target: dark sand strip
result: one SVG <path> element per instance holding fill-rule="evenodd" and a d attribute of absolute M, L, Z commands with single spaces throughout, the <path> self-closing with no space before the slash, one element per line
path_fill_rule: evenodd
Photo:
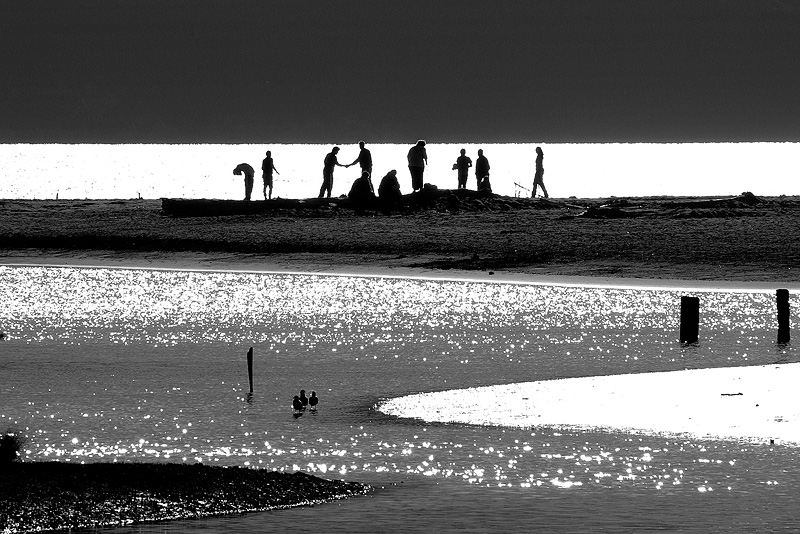
<path fill-rule="evenodd" d="M 0 480 L 0 532 L 25 532 L 37 530 L 61 530 L 128 525 L 135 523 L 193 518 L 311 505 L 367 493 L 372 488 L 356 483 L 323 479 L 300 472 L 292 474 L 240 467 L 217 467 L 198 464 L 118 463 L 75 464 L 60 462 L 14 463 L 3 465 Z"/>

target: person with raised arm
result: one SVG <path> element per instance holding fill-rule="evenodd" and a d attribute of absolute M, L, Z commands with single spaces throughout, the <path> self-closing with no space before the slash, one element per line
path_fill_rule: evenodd
<path fill-rule="evenodd" d="M 338 146 L 334 146 L 329 154 L 327 154 L 324 161 L 323 176 L 323 182 L 319 194 L 319 198 L 323 198 L 326 194 L 328 199 L 330 198 L 333 185 L 333 173 L 336 166 L 347 167 L 338 162 L 337 155 L 340 149 Z"/>
<path fill-rule="evenodd" d="M 355 160 L 351 163 L 345 166 L 348 167 L 354 165 L 358 162 L 362 171 L 363 172 L 368 172 L 371 178 L 372 173 L 372 169 L 373 165 L 371 153 L 369 149 L 365 148 L 365 143 L 363 140 L 359 142 L 360 151 L 359 154 Z"/>

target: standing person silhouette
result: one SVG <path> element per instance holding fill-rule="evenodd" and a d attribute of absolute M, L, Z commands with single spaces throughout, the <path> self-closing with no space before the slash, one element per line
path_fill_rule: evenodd
<path fill-rule="evenodd" d="M 471 159 L 465 155 L 465 149 L 461 149 L 460 152 L 461 155 L 457 158 L 456 162 L 453 166 L 453 169 L 458 171 L 457 177 L 458 179 L 458 189 L 467 189 L 468 169 L 473 166 Z"/>
<path fill-rule="evenodd" d="M 323 182 L 319 194 L 319 198 L 323 198 L 326 193 L 328 198 L 330 198 L 333 184 L 333 173 L 336 166 L 346 167 L 338 162 L 337 155 L 340 149 L 338 146 L 334 146 L 329 154 L 325 156 L 323 174 Z"/>
<path fill-rule="evenodd" d="M 269 200 L 271 198 L 273 187 L 273 171 L 278 174 L 280 174 L 275 167 L 271 155 L 271 151 L 267 151 L 264 159 L 262 163 L 262 174 L 264 186 L 264 199 L 267 200 L 267 188 L 269 188 Z"/>
<path fill-rule="evenodd" d="M 358 157 L 351 163 L 346 166 L 347 167 L 351 166 L 359 162 L 362 173 L 365 171 L 369 173 L 370 177 L 372 176 L 372 168 L 373 166 L 371 153 L 369 149 L 365 148 L 365 144 L 364 140 L 359 142 L 360 151 Z"/>
<path fill-rule="evenodd" d="M 543 182 L 543 176 L 544 172 L 543 165 L 543 152 L 541 148 L 537 146 L 535 150 L 537 154 L 536 162 L 536 166 L 535 177 L 533 183 L 532 198 L 536 198 L 537 186 L 541 186 L 544 198 L 550 198 Z"/>
<path fill-rule="evenodd" d="M 407 158 L 412 181 L 412 188 L 413 192 L 422 191 L 424 180 L 424 170 L 427 163 L 427 155 L 425 147 L 426 143 L 424 140 L 420 140 L 409 150 Z"/>
<path fill-rule="evenodd" d="M 246 163 L 240 163 L 233 171 L 233 175 L 240 175 L 244 174 L 245 194 L 245 200 L 250 202 L 253 187 L 254 183 L 254 178 L 255 172 L 252 166 Z"/>
<path fill-rule="evenodd" d="M 478 157 L 475 164 L 475 172 L 477 183 L 477 190 L 480 191 L 483 179 L 489 175 L 490 166 L 487 158 L 483 154 L 483 150 L 479 148 L 478 153 Z"/>
<path fill-rule="evenodd" d="M 312 391 L 308 401 L 311 410 L 315 412 L 318 402 L 319 402 L 319 398 L 317 396 L 315 391 Z"/>

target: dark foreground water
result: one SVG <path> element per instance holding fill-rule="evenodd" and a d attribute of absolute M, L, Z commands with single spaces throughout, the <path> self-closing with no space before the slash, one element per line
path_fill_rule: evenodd
<path fill-rule="evenodd" d="M 799 450 L 792 446 L 684 436 L 630 434 L 600 429 L 516 428 L 434 424 L 383 415 L 378 408 L 384 399 L 418 392 L 556 378 L 798 361 L 795 349 L 774 344 L 774 294 L 703 292 L 702 343 L 683 348 L 676 339 L 680 291 L 567 287 L 371 278 L 103 269 L 0 268 L 0 327 L 10 338 L 0 344 L 0 420 L 23 428 L 31 438 L 27 460 L 200 462 L 294 471 L 375 484 L 377 492 L 367 497 L 308 508 L 133 527 L 121 532 L 206 531 L 386 532 L 579 531 L 794 531 L 800 527 L 794 498 L 800 490 Z M 321 396 L 320 410 L 294 418 L 289 403 L 302 387 Z M 255 355 L 255 393 L 248 395 L 245 353 L 252 345 Z M 680 390 L 653 393 L 680 396 Z"/>

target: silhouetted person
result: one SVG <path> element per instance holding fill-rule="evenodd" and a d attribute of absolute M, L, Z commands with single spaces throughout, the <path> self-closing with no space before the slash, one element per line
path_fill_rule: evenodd
<path fill-rule="evenodd" d="M 295 395 L 293 399 L 292 404 L 293 409 L 297 411 L 302 411 L 304 407 L 303 408 L 303 404 L 300 399 L 299 396 Z"/>
<path fill-rule="evenodd" d="M 423 186 L 425 165 L 427 164 L 427 155 L 425 147 L 426 143 L 424 140 L 419 140 L 409 151 L 407 156 L 409 168 L 412 180 L 412 190 L 415 192 L 422 190 Z"/>
<path fill-rule="evenodd" d="M 316 391 L 312 391 L 310 396 L 308 400 L 309 405 L 311 410 L 316 410 L 316 406 L 317 406 L 319 399 L 316 395 Z"/>
<path fill-rule="evenodd" d="M 365 144 L 364 140 L 359 142 L 360 151 L 358 157 L 351 163 L 347 165 L 347 167 L 359 163 L 362 173 L 365 171 L 369 173 L 370 177 L 372 174 L 372 159 L 371 152 L 365 148 Z"/>
<path fill-rule="evenodd" d="M 335 146 L 329 154 L 325 156 L 323 174 L 323 183 L 318 197 L 321 198 L 327 193 L 327 198 L 330 198 L 333 185 L 333 173 L 336 166 L 346 167 L 338 162 L 337 155 L 340 149 L 338 146 Z"/>
<path fill-rule="evenodd" d="M 532 198 L 536 198 L 537 186 L 541 186 L 544 198 L 549 198 L 547 191 L 543 182 L 543 176 L 544 172 L 543 165 L 543 152 L 541 147 L 536 147 L 537 158 L 536 159 L 536 166 L 535 177 L 533 183 Z"/>
<path fill-rule="evenodd" d="M 461 154 L 457 159 L 455 164 L 453 166 L 453 170 L 458 170 L 458 189 L 467 189 L 468 169 L 473 166 L 471 159 L 465 155 L 465 149 L 461 149 L 460 154 Z"/>
<path fill-rule="evenodd" d="M 477 190 L 481 190 L 481 184 L 484 178 L 489 175 L 490 166 L 487 158 L 483 154 L 483 150 L 479 148 L 478 153 L 478 157 L 475 163 L 475 172 L 477 184 Z"/>
<path fill-rule="evenodd" d="M 308 399 L 305 394 L 305 390 L 301 388 L 299 397 L 302 407 L 302 409 L 305 409 L 308 404 Z"/>
<path fill-rule="evenodd" d="M 376 197 L 375 196 L 369 173 L 363 170 L 361 176 L 355 180 L 347 197 L 353 202 L 354 208 L 357 212 L 361 213 L 365 210 L 374 206 Z"/>
<path fill-rule="evenodd" d="M 245 163 L 240 163 L 233 171 L 233 175 L 240 175 L 244 174 L 245 194 L 245 200 L 250 202 L 253 187 L 254 183 L 254 178 L 255 172 L 253 168 L 249 164 Z"/>
<path fill-rule="evenodd" d="M 396 170 L 391 170 L 382 178 L 378 188 L 378 194 L 381 206 L 385 214 L 389 213 L 392 209 L 402 207 L 403 203 L 403 198 L 398 179 Z"/>
<path fill-rule="evenodd" d="M 267 187 L 269 190 L 269 200 L 271 198 L 273 187 L 273 171 L 278 174 L 280 174 L 275 167 L 271 155 L 271 151 L 267 151 L 266 156 L 262 163 L 262 174 L 264 186 L 264 199 L 267 200 Z"/>

